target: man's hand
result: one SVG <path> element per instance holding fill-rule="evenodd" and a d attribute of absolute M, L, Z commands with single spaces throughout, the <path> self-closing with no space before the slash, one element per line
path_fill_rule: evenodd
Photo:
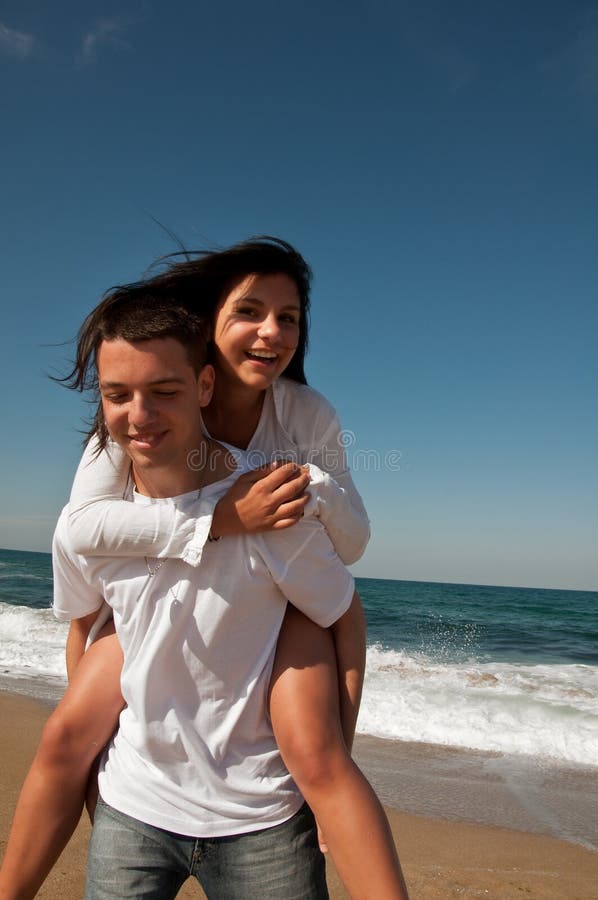
<path fill-rule="evenodd" d="M 305 492 L 310 480 L 308 471 L 295 463 L 272 463 L 241 475 L 217 504 L 214 511 L 211 532 L 214 537 L 247 532 L 251 533 L 286 528 L 291 526 L 300 520 L 309 497 Z"/>

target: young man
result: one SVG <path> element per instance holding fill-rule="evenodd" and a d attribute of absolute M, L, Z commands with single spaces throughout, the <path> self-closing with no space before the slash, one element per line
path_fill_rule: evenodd
<path fill-rule="evenodd" d="M 99 779 L 100 795 L 90 849 L 86 898 L 173 898 L 190 873 L 196 876 L 209 896 L 219 898 L 309 899 L 327 897 L 323 859 L 318 847 L 313 818 L 280 757 L 267 712 L 268 691 L 277 638 L 288 601 L 325 629 L 349 611 L 354 597 L 354 581 L 339 560 L 321 523 L 310 515 L 290 529 L 208 542 L 198 569 L 176 559 L 81 557 L 72 551 L 64 512 L 57 527 L 54 546 L 55 612 L 60 619 L 85 620 L 106 602 L 111 608 L 124 659 L 121 684 L 125 705 L 117 732 L 103 757 Z M 111 437 L 129 454 L 132 466 L 131 499 L 140 504 L 175 504 L 183 510 L 200 496 L 221 496 L 237 476 L 226 450 L 201 432 L 200 406 L 209 403 L 214 374 L 206 359 L 202 323 L 183 308 L 151 298 L 124 297 L 109 303 L 97 325 L 95 356 L 104 419 Z"/>

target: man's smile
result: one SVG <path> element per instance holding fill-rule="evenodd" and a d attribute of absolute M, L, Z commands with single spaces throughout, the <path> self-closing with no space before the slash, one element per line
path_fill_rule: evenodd
<path fill-rule="evenodd" d="M 143 433 L 129 434 L 128 437 L 129 442 L 134 446 L 140 449 L 153 449 L 159 444 L 167 432 L 162 430 L 161 432 Z"/>

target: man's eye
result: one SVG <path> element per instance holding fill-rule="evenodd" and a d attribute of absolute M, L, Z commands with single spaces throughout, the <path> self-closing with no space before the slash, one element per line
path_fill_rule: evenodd
<path fill-rule="evenodd" d="M 127 396 L 123 394 L 104 394 L 103 399 L 116 404 L 125 402 Z"/>
<path fill-rule="evenodd" d="M 159 391 L 155 391 L 156 396 L 162 397 L 166 397 L 173 396 L 178 392 L 174 390 L 157 390 Z"/>

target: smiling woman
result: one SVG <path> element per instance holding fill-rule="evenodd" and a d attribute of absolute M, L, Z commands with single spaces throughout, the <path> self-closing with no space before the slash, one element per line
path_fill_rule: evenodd
<path fill-rule="evenodd" d="M 204 420 L 212 434 L 218 434 L 220 439 L 237 447 L 246 448 L 255 432 L 262 412 L 265 392 L 278 376 L 286 370 L 296 351 L 300 338 L 301 303 L 296 283 L 286 274 L 251 275 L 244 278 L 223 297 L 216 311 L 214 326 L 214 360 L 218 375 L 216 382 L 214 400 L 204 412 Z M 243 411 L 241 416 L 229 414 L 234 407 Z"/>
<path fill-rule="evenodd" d="M 283 373 L 290 362 L 299 342 L 300 301 L 296 285 L 287 275 L 252 275 L 245 278 L 224 297 L 217 309 L 214 326 L 214 343 L 221 376 L 235 376 L 229 380 L 242 383 L 254 373 L 267 379 L 259 386 L 263 389 L 268 386 L 272 379 Z M 254 365 L 244 365 L 248 361 Z"/>

